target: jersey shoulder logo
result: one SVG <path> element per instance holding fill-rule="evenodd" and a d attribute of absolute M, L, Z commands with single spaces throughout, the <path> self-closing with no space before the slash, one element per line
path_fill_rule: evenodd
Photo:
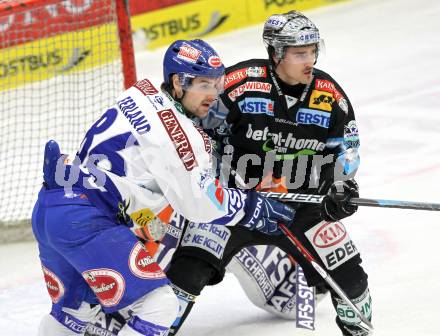
<path fill-rule="evenodd" d="M 336 87 L 334 83 L 327 80 L 319 79 L 317 79 L 315 83 L 315 89 L 321 91 L 325 91 L 332 94 L 333 97 L 336 101 L 343 112 L 347 114 L 348 112 L 348 104 L 347 100 L 342 94 Z"/>
<path fill-rule="evenodd" d="M 255 66 L 253 67 L 247 67 L 239 69 L 236 70 L 226 74 L 224 86 L 225 90 L 226 89 L 240 82 L 249 77 L 256 78 L 266 78 L 267 76 L 267 70 L 266 66 Z"/>
<path fill-rule="evenodd" d="M 309 103 L 309 107 L 311 108 L 318 109 L 326 111 L 332 111 L 332 105 L 334 101 L 333 95 L 331 93 L 324 91 L 317 90 L 313 90 L 310 97 Z"/>

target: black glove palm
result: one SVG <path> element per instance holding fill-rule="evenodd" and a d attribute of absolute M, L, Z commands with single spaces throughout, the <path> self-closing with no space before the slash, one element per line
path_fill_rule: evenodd
<path fill-rule="evenodd" d="M 359 188 L 357 183 L 352 179 L 345 181 L 335 181 L 330 187 L 328 191 L 326 196 L 323 201 L 321 211 L 323 219 L 330 221 L 337 221 L 344 218 L 350 216 L 358 210 L 358 206 L 350 203 L 350 199 L 353 198 L 359 197 Z"/>

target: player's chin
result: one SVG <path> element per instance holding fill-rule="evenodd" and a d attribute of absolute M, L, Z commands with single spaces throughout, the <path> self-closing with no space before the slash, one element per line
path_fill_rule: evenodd
<path fill-rule="evenodd" d="M 304 72 L 302 76 L 302 84 L 309 84 L 312 80 L 313 76 L 312 75 L 312 71 L 306 71 L 308 72 Z"/>
<path fill-rule="evenodd" d="M 206 117 L 208 115 L 210 104 L 206 103 L 202 104 L 201 104 L 198 109 L 198 117 L 202 119 Z"/>

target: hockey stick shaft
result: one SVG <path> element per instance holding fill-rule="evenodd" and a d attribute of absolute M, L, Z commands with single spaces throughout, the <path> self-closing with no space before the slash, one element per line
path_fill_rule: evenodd
<path fill-rule="evenodd" d="M 359 198 L 353 198 L 349 201 L 353 204 L 364 206 L 376 207 L 395 208 L 406 209 L 421 210 L 436 211 L 440 211 L 440 204 L 433 203 L 417 202 L 408 201 L 390 200 L 377 199 Z"/>
<path fill-rule="evenodd" d="M 440 204 L 432 203 L 414 202 L 410 201 L 388 200 L 377 199 L 359 198 L 353 198 L 349 200 L 351 204 L 362 206 L 378 207 L 391 208 L 408 209 L 419 210 L 440 211 Z M 302 203 L 319 204 L 323 201 L 325 195 L 302 194 L 292 193 L 263 192 L 262 192 L 261 194 L 269 198 L 276 199 L 283 201 Z"/>
<path fill-rule="evenodd" d="M 368 318 L 366 318 L 362 312 L 352 302 L 345 293 L 329 274 L 317 263 L 315 259 L 305 247 L 301 243 L 290 231 L 284 224 L 280 224 L 279 226 L 289 240 L 300 253 L 309 261 L 312 266 L 321 276 L 326 282 L 335 292 L 359 317 L 361 321 L 359 327 L 369 332 L 370 336 L 372 333 L 374 328 Z"/>
<path fill-rule="evenodd" d="M 355 205 L 362 206 L 405 209 L 435 211 L 440 211 L 440 204 L 435 203 L 415 202 L 411 201 L 391 200 L 360 198 L 350 198 L 350 203 Z M 315 204 L 321 204 L 325 196 L 325 195 L 302 194 L 296 193 L 259 192 L 264 196 L 275 199 L 291 202 Z M 228 167 L 229 171 L 241 188 L 248 189 L 242 177 L 228 164 L 222 161 L 219 152 L 213 151 L 214 157 Z"/>
<path fill-rule="evenodd" d="M 362 206 L 405 209 L 435 211 L 440 211 L 440 204 L 434 203 L 419 202 L 395 200 L 374 199 L 364 198 L 351 198 L 350 203 L 355 205 Z M 322 203 L 325 195 L 315 195 L 309 194 L 289 193 L 261 192 L 265 197 L 281 200 L 292 202 L 318 204 Z M 241 176 L 232 168 L 230 164 L 225 163 L 218 152 L 213 151 L 213 154 L 216 159 L 227 166 L 231 175 L 235 178 L 237 183 L 243 188 L 247 189 L 246 184 Z"/>

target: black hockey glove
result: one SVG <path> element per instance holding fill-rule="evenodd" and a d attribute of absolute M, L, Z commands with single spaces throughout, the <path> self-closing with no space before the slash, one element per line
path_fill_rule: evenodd
<path fill-rule="evenodd" d="M 269 199 L 258 194 L 256 191 L 251 190 L 247 192 L 247 197 L 244 208 L 245 212 L 244 218 L 240 221 L 239 225 L 243 226 L 250 230 L 257 230 L 263 233 L 271 235 L 278 235 L 282 233 L 277 224 L 281 222 L 289 226 L 292 222 L 295 214 L 295 210 L 280 202 Z"/>
<path fill-rule="evenodd" d="M 359 188 L 357 183 L 352 179 L 345 181 L 335 181 L 330 187 L 321 205 L 321 213 L 324 220 L 331 221 L 337 221 L 344 218 L 350 216 L 358 210 L 358 206 L 350 203 L 350 199 L 359 197 Z"/>

